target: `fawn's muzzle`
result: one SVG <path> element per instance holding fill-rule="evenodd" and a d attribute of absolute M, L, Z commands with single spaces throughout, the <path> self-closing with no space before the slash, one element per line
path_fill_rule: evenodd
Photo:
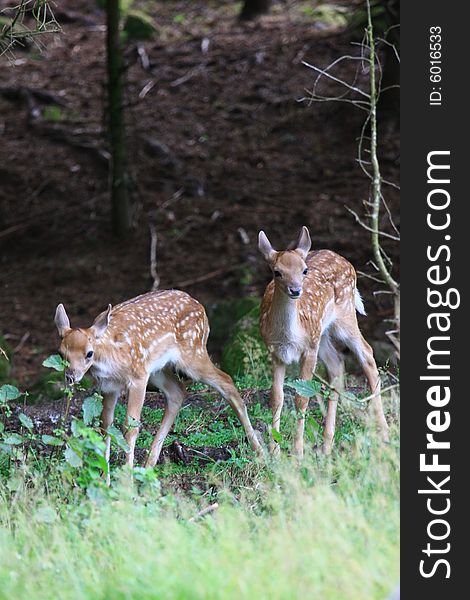
<path fill-rule="evenodd" d="M 301 288 L 293 288 L 289 287 L 288 290 L 289 296 L 292 298 L 299 298 L 301 294 L 302 290 Z"/>
<path fill-rule="evenodd" d="M 66 370 L 65 373 L 65 381 L 67 385 L 72 385 L 75 381 L 75 376 L 73 372 L 68 370 Z"/>

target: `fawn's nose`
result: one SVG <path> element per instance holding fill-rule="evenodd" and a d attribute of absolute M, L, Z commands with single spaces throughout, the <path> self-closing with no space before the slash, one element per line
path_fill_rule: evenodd
<path fill-rule="evenodd" d="M 67 385 L 71 385 L 73 384 L 75 380 L 75 376 L 74 375 L 71 371 L 67 370 L 66 369 L 65 376 L 65 380 Z"/>
<path fill-rule="evenodd" d="M 290 297 L 296 298 L 300 297 L 301 291 L 302 291 L 301 288 L 293 287 L 289 287 L 288 289 Z"/>

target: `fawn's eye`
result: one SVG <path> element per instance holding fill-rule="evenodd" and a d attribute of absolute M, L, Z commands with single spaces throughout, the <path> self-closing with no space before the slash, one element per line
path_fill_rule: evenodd
<path fill-rule="evenodd" d="M 91 359 L 93 355 L 93 351 L 91 350 L 87 352 L 86 357 L 87 359 Z"/>
<path fill-rule="evenodd" d="M 304 268 L 303 274 L 304 276 L 307 275 L 308 271 L 308 268 L 306 268 L 305 270 Z"/>
<path fill-rule="evenodd" d="M 282 275 L 280 271 L 276 270 L 274 270 L 274 276 L 280 278 L 282 277 Z"/>

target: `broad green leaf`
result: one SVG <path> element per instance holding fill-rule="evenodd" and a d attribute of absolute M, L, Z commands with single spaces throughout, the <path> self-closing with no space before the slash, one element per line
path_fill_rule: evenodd
<path fill-rule="evenodd" d="M 282 434 L 278 431 L 272 428 L 271 433 L 273 439 L 276 443 L 280 443 L 282 440 Z"/>
<path fill-rule="evenodd" d="M 11 456 L 12 456 L 12 447 L 9 445 L 2 442 L 0 442 L 0 450 Z"/>
<path fill-rule="evenodd" d="M 314 417 L 309 416 L 307 420 L 307 423 L 308 427 L 312 429 L 317 433 L 320 431 L 320 426 L 317 422 Z"/>
<path fill-rule="evenodd" d="M 113 442 L 120 448 L 126 452 L 129 452 L 129 446 L 122 433 L 119 429 L 112 425 L 107 429 L 107 432 L 110 436 Z"/>
<path fill-rule="evenodd" d="M 67 364 L 58 353 L 50 356 L 43 361 L 42 365 L 45 367 L 55 369 L 56 371 L 63 372 Z"/>
<path fill-rule="evenodd" d="M 47 434 L 43 434 L 41 438 L 43 443 L 47 445 L 57 446 L 61 446 L 65 442 L 59 438 Z"/>
<path fill-rule="evenodd" d="M 77 468 L 82 466 L 83 462 L 80 456 L 73 450 L 69 447 L 65 450 L 64 456 L 66 461 L 73 467 Z"/>
<path fill-rule="evenodd" d="M 140 427 L 141 423 L 137 420 L 131 416 L 128 416 L 127 419 L 127 425 L 129 428 L 134 427 Z"/>
<path fill-rule="evenodd" d="M 88 425 L 91 424 L 94 418 L 99 416 L 102 411 L 103 405 L 101 396 L 95 393 L 95 394 L 84 399 L 82 407 L 84 424 Z"/>
<path fill-rule="evenodd" d="M 19 418 L 20 421 L 22 425 L 30 431 L 33 429 L 33 422 L 30 417 L 24 414 L 25 413 L 20 413 Z"/>
<path fill-rule="evenodd" d="M 321 385 L 318 381 L 314 380 L 306 380 L 298 379 L 296 380 L 288 380 L 287 385 L 295 389 L 298 394 L 304 397 L 310 398 L 317 395 L 321 390 Z"/>
<path fill-rule="evenodd" d="M 81 431 L 84 426 L 84 422 L 79 419 L 75 418 L 73 418 L 71 422 L 71 429 L 72 435 L 76 437 L 80 435 Z"/>
<path fill-rule="evenodd" d="M 16 433 L 9 433 L 11 434 L 6 434 L 3 440 L 4 443 L 10 445 L 17 445 L 22 444 L 24 440 L 23 436 L 20 435 Z"/>
<path fill-rule="evenodd" d="M 5 384 L 0 387 L 0 402 L 4 403 L 9 401 L 14 400 L 21 396 L 21 392 L 14 386 L 7 384 Z"/>

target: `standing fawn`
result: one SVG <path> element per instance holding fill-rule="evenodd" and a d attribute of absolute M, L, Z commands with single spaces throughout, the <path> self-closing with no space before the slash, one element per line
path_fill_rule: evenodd
<path fill-rule="evenodd" d="M 173 368 L 182 371 L 194 380 L 201 380 L 218 390 L 232 407 L 243 426 L 253 450 L 260 453 L 261 447 L 250 421 L 244 403 L 229 376 L 215 367 L 208 355 L 206 345 L 209 332 L 209 325 L 205 311 L 201 304 L 185 293 L 175 290 L 147 293 L 106 310 L 97 317 L 91 327 L 86 329 L 72 329 L 63 304 L 58 304 L 54 320 L 61 338 L 60 352 L 69 364 L 65 374 L 67 382 L 72 384 L 81 380 L 88 370 L 100 387 L 103 395 L 102 427 L 105 432 L 113 422 L 115 407 L 119 397 L 123 391 L 128 391 L 128 399 L 125 436 L 128 444 L 127 464 L 133 466 L 135 445 L 139 430 L 138 426 L 144 401 L 147 384 L 149 380 L 164 393 L 167 402 L 163 419 L 151 446 L 146 463 L 146 467 L 153 467 L 158 459 L 165 439 L 175 420 L 185 396 L 183 386 L 173 373 Z M 106 444 L 106 459 L 109 463 L 110 439 L 107 435 Z"/>
<path fill-rule="evenodd" d="M 332 390 L 329 398 L 323 437 L 323 451 L 327 454 L 331 452 L 335 428 L 337 403 L 343 380 L 343 357 L 336 344 L 347 346 L 357 358 L 365 374 L 373 394 L 371 404 L 382 439 L 388 442 L 388 427 L 384 416 L 380 392 L 380 378 L 370 345 L 365 341 L 359 329 L 356 313 L 365 314 L 363 303 L 356 286 L 356 273 L 352 265 L 340 255 L 328 250 L 310 251 L 311 243 L 308 229 L 303 226 L 295 250 L 279 251 L 274 250 L 263 230 L 259 234 L 259 249 L 273 271 L 274 279 L 267 285 L 261 306 L 260 323 L 261 334 L 270 352 L 273 366 L 273 385 L 271 395 L 271 403 L 273 419 L 272 428 L 279 432 L 280 419 L 284 398 L 283 388 L 286 366 L 294 362 L 300 362 L 300 377 L 306 381 L 312 378 L 318 357 L 325 365 Z M 294 445 L 294 450 L 299 457 L 303 457 L 305 415 L 308 404 L 308 398 L 296 395 L 295 402 L 298 417 Z M 273 453 L 279 452 L 279 445 L 271 438 L 270 448 Z"/>

